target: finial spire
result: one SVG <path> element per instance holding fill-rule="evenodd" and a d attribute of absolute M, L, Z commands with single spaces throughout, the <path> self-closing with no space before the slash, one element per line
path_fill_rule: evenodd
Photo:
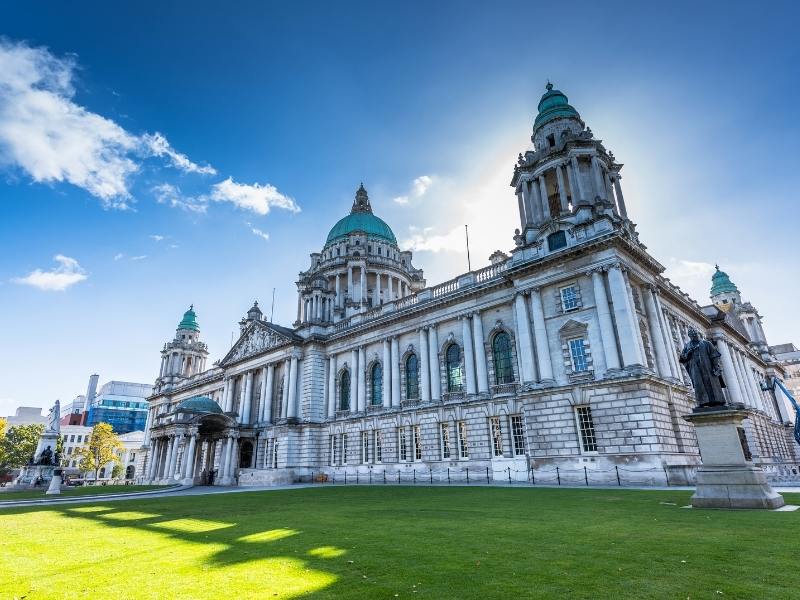
<path fill-rule="evenodd" d="M 362 182 L 356 192 L 353 206 L 351 212 L 361 212 L 372 213 L 369 201 L 368 194 Z"/>
<path fill-rule="evenodd" d="M 546 86 L 546 90 L 549 91 L 550 91 L 553 89 L 553 85 L 549 79 L 550 78 L 548 78 Z"/>

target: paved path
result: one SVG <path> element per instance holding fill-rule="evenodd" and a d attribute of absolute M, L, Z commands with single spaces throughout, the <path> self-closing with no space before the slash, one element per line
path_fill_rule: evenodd
<path fill-rule="evenodd" d="M 164 497 L 205 495 L 309 488 L 314 487 L 365 487 L 371 484 L 307 484 L 300 484 L 238 487 L 234 486 L 177 486 L 163 490 L 152 490 L 140 492 L 46 499 L 10 501 L 0 502 L 0 510 L 7 508 L 45 506 L 59 504 L 77 504 L 107 502 L 132 499 L 143 499 Z M 497 483 L 488 483 L 455 484 L 419 482 L 415 484 L 379 483 L 370 485 L 377 487 L 386 487 L 402 485 L 406 487 L 474 487 L 523 488 L 531 489 L 540 488 L 553 489 L 557 488 L 570 489 L 665 491 L 694 491 L 694 486 L 581 486 L 577 485 L 563 486 L 541 484 L 541 485 Z M 800 493 L 800 486 L 776 486 L 772 489 L 782 493 Z"/>

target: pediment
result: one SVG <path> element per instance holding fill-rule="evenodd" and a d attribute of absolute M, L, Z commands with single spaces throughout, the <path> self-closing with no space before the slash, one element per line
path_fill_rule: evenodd
<path fill-rule="evenodd" d="M 577 334 L 584 333 L 588 328 L 588 324 L 584 322 L 573 319 L 570 319 L 564 323 L 559 330 L 559 334 L 564 335 Z"/>
<path fill-rule="evenodd" d="M 246 327 L 240 337 L 220 363 L 222 366 L 275 348 L 288 345 L 296 341 L 293 335 L 279 330 L 267 322 L 255 321 Z"/>

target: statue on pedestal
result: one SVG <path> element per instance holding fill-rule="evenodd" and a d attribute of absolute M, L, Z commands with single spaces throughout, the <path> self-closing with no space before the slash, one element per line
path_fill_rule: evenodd
<path fill-rule="evenodd" d="M 722 376 L 722 370 L 720 364 L 720 354 L 713 343 L 701 338 L 699 332 L 693 328 L 689 328 L 688 333 L 690 340 L 684 347 L 680 355 L 679 359 L 686 369 L 692 382 L 698 407 L 721 407 L 726 405 L 726 400 L 722 389 L 725 385 Z"/>

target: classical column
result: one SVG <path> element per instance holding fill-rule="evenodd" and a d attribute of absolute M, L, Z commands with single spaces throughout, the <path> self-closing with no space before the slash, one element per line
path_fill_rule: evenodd
<path fill-rule="evenodd" d="M 234 437 L 232 436 L 228 436 L 225 450 L 224 471 L 223 478 L 228 479 L 228 483 L 230 483 L 230 479 L 232 475 L 231 469 L 232 463 L 232 458 L 234 443 Z"/>
<path fill-rule="evenodd" d="M 397 337 L 391 337 L 391 361 L 392 377 L 391 400 L 391 407 L 400 407 L 401 389 L 399 357 L 399 341 Z"/>
<path fill-rule="evenodd" d="M 347 296 L 349 301 L 354 301 L 354 295 L 353 284 L 354 286 L 353 277 L 353 265 L 348 265 L 347 272 Z"/>
<path fill-rule="evenodd" d="M 595 195 L 603 199 L 606 195 L 606 191 L 602 175 L 602 169 L 598 159 L 595 155 L 591 157 L 591 162 L 594 179 L 595 189 L 596 191 Z"/>
<path fill-rule="evenodd" d="M 298 367 L 298 358 L 296 355 L 292 355 L 290 364 L 289 377 L 288 415 L 289 418 L 296 418 L 299 412 L 298 408 L 297 389 Z"/>
<path fill-rule="evenodd" d="M 299 322 L 301 322 L 301 308 L 302 298 L 300 293 L 298 291 L 297 308 L 297 319 L 295 319 Z"/>
<path fill-rule="evenodd" d="M 627 367 L 633 365 L 646 366 L 644 359 L 641 355 L 640 346 L 635 337 L 638 330 L 634 322 L 634 309 L 620 265 L 614 265 L 609 268 L 608 275 L 611 295 L 622 357 L 623 365 Z"/>
<path fill-rule="evenodd" d="M 175 437 L 171 435 L 166 437 L 166 441 L 164 461 L 163 470 L 161 470 L 161 479 L 169 479 L 169 470 L 171 463 L 171 458 L 174 451 L 175 443 L 174 445 Z"/>
<path fill-rule="evenodd" d="M 383 357 L 382 372 L 383 378 L 382 403 L 384 407 L 390 407 L 391 403 L 391 380 L 392 376 L 391 363 L 391 357 L 390 344 L 389 340 L 384 339 L 382 344 L 383 346 Z"/>
<path fill-rule="evenodd" d="M 680 368 L 678 363 L 676 350 L 670 327 L 662 305 L 660 299 L 660 295 L 657 288 L 654 288 L 653 294 L 657 312 L 661 326 L 662 334 L 664 340 L 671 371 L 673 377 L 680 380 L 681 376 Z"/>
<path fill-rule="evenodd" d="M 151 444 L 147 456 L 149 460 L 147 467 L 147 471 L 146 480 L 153 480 L 155 471 L 154 466 L 156 463 L 157 450 L 159 443 L 159 439 L 155 438 L 151 440 Z"/>
<path fill-rule="evenodd" d="M 591 275 L 593 285 L 596 308 L 598 314 L 599 326 L 607 369 L 620 369 L 620 363 L 615 339 L 612 319 L 602 273 L 600 270 L 592 270 Z"/>
<path fill-rule="evenodd" d="M 547 383 L 552 382 L 554 379 L 552 364 L 544 314 L 541 292 L 536 288 L 531 291 L 531 312 L 533 324 L 534 339 L 538 363 L 539 381 Z"/>
<path fill-rule="evenodd" d="M 394 292 L 395 284 L 395 278 L 390 276 L 389 277 L 388 285 L 389 289 L 389 294 L 390 300 L 394 300 L 396 299 L 395 290 Z"/>
<path fill-rule="evenodd" d="M 551 218 L 549 203 L 549 199 L 547 191 L 545 176 L 543 172 L 538 178 L 541 201 L 542 212 L 543 216 L 543 220 L 547 220 Z"/>
<path fill-rule="evenodd" d="M 340 274 L 336 272 L 335 279 L 335 303 L 338 308 L 343 305 L 341 296 L 340 281 Z"/>
<path fill-rule="evenodd" d="M 223 412 L 230 412 L 231 386 L 231 382 L 230 377 L 226 377 L 224 381 L 223 388 Z"/>
<path fill-rule="evenodd" d="M 176 472 L 178 460 L 179 447 L 180 437 L 176 434 L 172 439 L 172 447 L 169 459 L 169 462 L 167 474 L 168 479 L 173 479 Z"/>
<path fill-rule="evenodd" d="M 523 207 L 525 211 L 525 219 L 523 222 L 523 226 L 528 225 L 533 225 L 537 218 L 537 211 L 535 207 L 538 196 L 538 192 L 532 184 L 532 182 L 526 179 L 522 181 L 522 197 L 524 205 Z"/>
<path fill-rule="evenodd" d="M 730 350 L 726 340 L 720 335 L 713 338 L 721 355 L 721 359 L 724 379 L 728 393 L 730 403 L 742 403 L 744 402 L 737 375 L 734 366 Z"/>
<path fill-rule="evenodd" d="M 575 181 L 576 181 L 576 190 L 573 194 L 573 205 L 576 203 L 576 199 L 574 196 L 577 195 L 577 204 L 578 203 L 586 203 L 586 196 L 584 188 L 578 160 L 577 156 L 571 156 L 570 161 Z"/>
<path fill-rule="evenodd" d="M 190 435 L 190 439 L 188 449 L 184 455 L 184 459 L 183 463 L 182 472 L 184 480 L 191 480 L 187 483 L 192 483 L 194 476 L 194 461 L 197 433 Z"/>
<path fill-rule="evenodd" d="M 272 410 L 274 391 L 274 382 L 275 364 L 270 364 L 267 368 L 266 389 L 266 393 L 264 409 L 264 422 L 271 423 L 273 418 Z"/>
<path fill-rule="evenodd" d="M 533 350 L 531 337 L 530 324 L 526 305 L 524 297 L 521 292 L 517 292 L 514 300 L 517 339 L 518 345 L 520 369 L 522 382 L 533 382 L 535 378 L 533 360 Z"/>
<path fill-rule="evenodd" d="M 367 275 L 365 265 L 360 266 L 360 291 L 359 300 L 362 305 L 366 303 L 367 297 Z"/>
<path fill-rule="evenodd" d="M 330 355 L 328 361 L 328 399 L 327 416 L 332 419 L 335 415 L 336 407 L 336 385 L 337 363 L 336 355 Z"/>
<path fill-rule="evenodd" d="M 466 391 L 468 395 L 474 395 L 476 391 L 475 364 L 474 348 L 473 343 L 469 316 L 461 316 L 464 361 L 466 381 Z"/>
<path fill-rule="evenodd" d="M 544 220 L 542 210 L 542 204 L 539 186 L 537 180 L 535 179 L 529 181 L 523 183 L 529 191 L 528 194 L 528 207 L 530 210 L 533 224 L 541 223 Z"/>
<path fill-rule="evenodd" d="M 245 424 L 249 424 L 251 419 L 252 400 L 253 390 L 253 372 L 249 371 L 245 377 L 244 396 L 242 408 L 242 413 L 240 416 L 240 423 Z"/>
<path fill-rule="evenodd" d="M 484 337 L 481 314 L 478 311 L 472 314 L 473 333 L 475 354 L 475 360 L 477 379 L 477 389 L 479 393 L 489 393 L 489 387 L 487 363 L 484 341 Z"/>
<path fill-rule="evenodd" d="M 639 350 L 643 365 L 650 368 L 647 358 L 647 351 L 645 346 L 645 342 L 638 314 L 634 300 L 633 291 L 633 284 L 632 284 L 627 270 L 623 270 L 623 277 L 626 283 L 627 293 L 632 310 L 631 314 L 633 326 L 634 336 L 639 345 Z M 641 293 L 639 295 L 641 299 Z"/>
<path fill-rule="evenodd" d="M 618 211 L 622 217 L 627 219 L 627 212 L 625 203 L 620 184 L 620 176 L 617 172 L 614 175 L 613 181 L 615 192 Z"/>
<path fill-rule="evenodd" d="M 418 370 L 419 378 L 420 398 L 422 402 L 430 402 L 430 377 L 429 350 L 427 332 L 426 328 L 419 328 L 419 351 Z"/>
<path fill-rule="evenodd" d="M 527 221 L 525 207 L 525 200 L 523 197 L 523 185 L 521 185 L 517 193 L 519 216 L 520 220 L 520 226 L 522 230 L 527 226 Z"/>
<path fill-rule="evenodd" d="M 653 292 L 650 286 L 644 286 L 643 291 L 645 309 L 647 317 L 651 340 L 655 351 L 656 362 L 659 374 L 663 377 L 669 377 L 672 375 L 667 354 L 667 349 L 658 315 Z"/>
<path fill-rule="evenodd" d="M 441 381 L 438 350 L 439 350 L 437 326 L 434 324 L 428 328 L 429 362 L 430 385 L 431 391 L 431 401 L 437 401 L 441 400 Z"/>
<path fill-rule="evenodd" d="M 377 270 L 374 274 L 376 279 L 376 283 L 373 292 L 373 307 L 379 306 L 380 302 L 380 292 L 381 274 Z"/>
<path fill-rule="evenodd" d="M 565 179 L 563 175 L 563 165 L 559 164 L 556 168 L 557 179 L 559 188 L 560 208 L 561 213 L 569 213 L 569 206 L 567 196 L 565 183 Z"/>
<path fill-rule="evenodd" d="M 281 409 L 281 413 L 280 417 L 283 419 L 287 418 L 288 414 L 289 390 L 289 378 L 290 362 L 288 359 L 283 361 L 282 376 L 282 388 Z"/>
<path fill-rule="evenodd" d="M 349 411 L 353 412 L 357 412 L 358 408 L 358 387 L 359 375 L 358 377 L 359 369 L 359 353 L 357 349 L 356 349 L 351 352 L 350 388 Z"/>
<path fill-rule="evenodd" d="M 366 410 L 366 354 L 364 346 L 359 348 L 358 373 L 358 409 L 360 413 Z"/>
<path fill-rule="evenodd" d="M 606 191 L 606 198 L 608 202 L 614 204 L 614 196 L 610 176 L 608 172 L 604 172 L 603 179 L 604 186 Z"/>
<path fill-rule="evenodd" d="M 746 405 L 754 408 L 758 408 L 755 404 L 747 384 L 746 376 L 739 352 L 735 347 L 731 347 L 731 352 L 734 365 L 734 369 L 738 377 L 739 387 L 742 393 L 742 400 Z"/>
<path fill-rule="evenodd" d="M 268 368 L 266 365 L 262 370 L 260 379 L 261 385 L 258 404 L 257 417 L 257 422 L 260 423 L 264 422 L 265 418 L 267 388 Z"/>

